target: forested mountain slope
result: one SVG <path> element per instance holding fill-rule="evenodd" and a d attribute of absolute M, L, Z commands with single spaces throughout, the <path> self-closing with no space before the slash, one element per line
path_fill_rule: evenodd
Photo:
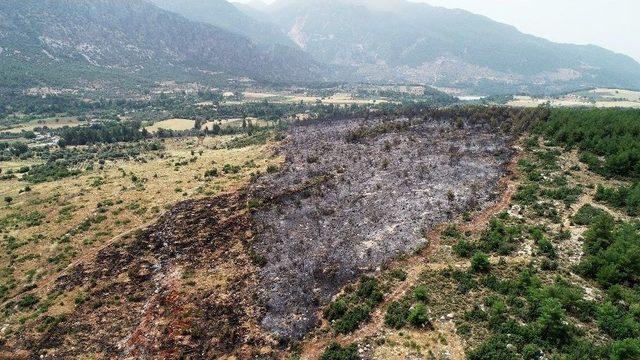
<path fill-rule="evenodd" d="M 364 77 L 371 80 L 420 82 L 435 85 L 482 89 L 486 92 L 499 92 L 525 90 L 556 90 L 589 86 L 640 87 L 640 64 L 629 57 L 599 47 L 560 44 L 522 33 L 514 27 L 496 22 L 488 18 L 460 10 L 453 10 L 400 0 L 330 0 L 321 2 L 306 0 L 280 0 L 268 8 L 274 19 L 297 44 L 320 61 L 335 64 L 356 66 Z"/>
<path fill-rule="evenodd" d="M 96 81 L 129 79 L 137 85 L 149 80 L 175 79 L 188 74 L 202 78 L 209 76 L 244 76 L 259 80 L 274 81 L 302 81 L 322 79 L 323 67 L 292 49 L 275 45 L 267 49 L 261 48 L 246 38 L 210 25 L 191 21 L 179 15 L 162 10 L 143 0 L 88 0 L 84 1 L 62 0 L 10 0 L 0 3 L 0 78 L 5 86 L 68 85 L 87 84 Z"/>

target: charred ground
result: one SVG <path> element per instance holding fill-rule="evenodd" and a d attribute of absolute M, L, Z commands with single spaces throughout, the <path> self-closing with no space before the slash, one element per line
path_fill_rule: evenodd
<path fill-rule="evenodd" d="M 290 342 L 299 339 L 319 323 L 317 313 L 346 285 L 365 273 L 374 273 L 392 258 L 414 251 L 427 243 L 426 233 L 437 225 L 467 211 L 483 208 L 497 195 L 497 184 L 514 152 L 511 147 L 513 125 L 511 109 L 435 110 L 427 114 L 404 113 L 399 115 L 301 123 L 291 128 L 274 156 L 283 155 L 286 161 L 280 168 L 272 167 L 244 190 L 178 204 L 147 229 L 101 249 L 94 258 L 80 263 L 55 280 L 42 303 L 55 303 L 60 293 L 78 294 L 70 313 L 47 315 L 1 345 L 5 354 L 23 358 L 73 358 L 83 355 L 105 358 L 200 358 L 281 356 Z"/>
<path fill-rule="evenodd" d="M 354 119 L 294 127 L 281 150 L 286 160 L 280 172 L 262 177 L 252 189 L 258 203 L 265 201 L 253 214 L 255 230 L 254 251 L 266 262 L 260 273 L 260 297 L 266 304 L 266 315 L 261 322 L 266 328 L 287 339 L 298 339 L 319 323 L 315 312 L 326 303 L 346 284 L 364 273 L 373 272 L 390 259 L 416 250 L 427 242 L 425 235 L 438 224 L 450 220 L 461 213 L 481 208 L 496 197 L 496 186 L 513 154 L 508 138 L 487 121 L 470 121 L 424 118 L 399 118 L 395 119 Z"/>
<path fill-rule="evenodd" d="M 75 311 L 40 336 L 35 330 L 23 337 L 18 345 L 22 350 L 14 353 L 29 358 L 75 358 L 81 355 L 90 355 L 109 358 L 216 358 L 230 353 L 250 355 L 246 344 L 259 348 L 269 341 L 257 332 L 254 319 L 261 317 L 260 310 L 254 306 L 253 291 L 257 285 L 256 271 L 248 255 L 250 232 L 250 217 L 245 206 L 245 195 L 233 194 L 207 199 L 180 203 L 167 213 L 154 225 L 139 234 L 128 244 L 117 244 L 102 250 L 91 264 L 79 264 L 71 273 L 58 279 L 51 294 L 82 289 L 82 294 Z"/>

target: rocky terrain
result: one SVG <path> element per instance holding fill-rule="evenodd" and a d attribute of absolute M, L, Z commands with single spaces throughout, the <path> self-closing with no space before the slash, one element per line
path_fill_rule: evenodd
<path fill-rule="evenodd" d="M 333 0 L 329 1 L 282 0 L 273 2 L 266 10 L 273 22 L 277 24 L 305 51 L 321 62 L 351 67 L 368 82 L 422 83 L 440 87 L 463 89 L 474 94 L 497 94 L 525 92 L 540 93 L 554 93 L 601 84 L 636 88 L 640 80 L 639 75 L 640 64 L 631 58 L 599 47 L 556 43 L 521 32 L 514 27 L 463 10 L 432 6 L 423 2 L 396 0 Z"/>
<path fill-rule="evenodd" d="M 254 187 L 257 201 L 263 203 L 253 214 L 256 237 L 253 248 L 266 264 L 260 272 L 261 299 L 266 303 L 266 315 L 261 323 L 268 329 L 285 338 L 300 338 L 318 323 L 316 312 L 321 304 L 325 304 L 347 283 L 363 273 L 374 271 L 390 259 L 415 250 L 426 244 L 425 234 L 437 225 L 462 213 L 483 207 L 495 197 L 496 185 L 513 153 L 507 140 L 487 123 L 425 120 L 400 118 L 391 120 L 366 120 L 360 119 L 295 127 L 281 150 L 286 159 L 285 167 L 278 173 L 262 178 Z"/>

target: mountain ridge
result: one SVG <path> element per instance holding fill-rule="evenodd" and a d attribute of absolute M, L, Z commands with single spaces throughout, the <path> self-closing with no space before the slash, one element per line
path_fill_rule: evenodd
<path fill-rule="evenodd" d="M 370 81 L 402 81 L 422 83 L 439 86 L 454 86 L 476 88 L 495 86 L 511 92 L 528 89 L 547 88 L 552 91 L 593 86 L 640 87 L 640 65 L 630 57 L 592 45 L 560 44 L 521 32 L 516 28 L 464 10 L 443 8 L 400 0 L 396 1 L 381 0 L 373 2 L 354 0 L 332 0 L 321 3 L 302 0 L 280 0 L 269 6 L 268 10 L 276 22 L 305 50 L 321 62 L 359 67 L 359 75 Z"/>
<path fill-rule="evenodd" d="M 211 25 L 194 22 L 141 0 L 89 0 L 80 2 L 71 0 L 8 0 L 0 4 L 0 48 L 0 77 L 7 80 L 4 84 L 29 86 L 70 85 L 96 80 L 130 78 L 133 83 L 148 80 L 165 80 L 184 75 L 196 78 L 239 76 L 263 81 L 290 82 L 322 79 L 327 68 L 298 52 L 293 53 L 281 45 L 258 46 L 248 39 Z"/>
<path fill-rule="evenodd" d="M 259 44 L 271 45 L 276 44 L 292 47 L 296 47 L 294 43 L 274 24 L 256 19 L 246 14 L 235 5 L 224 0 L 147 0 L 151 3 L 165 10 L 179 14 L 191 20 L 206 23 L 246 37 Z"/>
<path fill-rule="evenodd" d="M 419 84 L 479 95 L 514 93 L 549 94 L 596 87 L 625 88 L 640 88 L 640 64 L 630 57 L 593 45 L 561 44 L 521 32 L 516 28 L 464 10 L 443 8 L 400 0 L 328 0 L 321 3 L 307 0 L 281 0 L 269 5 L 258 3 L 256 11 L 242 4 L 235 5 L 224 0 L 131 0 L 41 0 L 8 0 L 0 4 L 0 76 L 2 87 L 59 86 L 73 87 L 109 83 L 142 88 L 145 84 L 166 80 L 202 82 L 244 78 L 266 83 L 366 82 L 380 84 Z"/>

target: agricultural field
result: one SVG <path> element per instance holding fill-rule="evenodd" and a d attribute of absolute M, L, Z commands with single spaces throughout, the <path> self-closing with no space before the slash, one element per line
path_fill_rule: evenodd
<path fill-rule="evenodd" d="M 70 126 L 70 127 L 79 125 L 80 123 L 77 118 L 69 117 L 57 117 L 53 118 L 34 120 L 28 121 L 28 122 L 13 126 L 8 126 L 0 127 L 0 132 L 17 133 L 32 131 L 37 128 L 46 127 L 50 129 L 56 129 L 61 128 L 66 126 Z"/>
<path fill-rule="evenodd" d="M 262 101 L 266 100 L 277 103 L 302 103 L 313 104 L 320 103 L 338 105 L 344 105 L 357 104 L 361 105 L 366 104 L 384 103 L 389 102 L 389 100 L 383 99 L 366 99 L 354 97 L 353 95 L 346 93 L 337 93 L 325 97 L 321 96 L 303 95 L 283 93 L 274 93 L 244 92 L 243 97 L 245 101 Z"/>
<path fill-rule="evenodd" d="M 584 107 L 607 108 L 640 108 L 640 92 L 620 89 L 594 89 L 587 91 L 583 91 L 550 98 L 534 98 L 530 96 L 516 96 L 506 105 L 521 107 L 535 107 L 548 103 L 552 106 L 557 107 Z"/>
<path fill-rule="evenodd" d="M 212 121 L 201 121 L 200 130 L 211 130 L 216 125 L 222 128 L 233 129 L 239 129 L 243 127 L 247 127 L 249 123 L 253 126 L 266 127 L 273 124 L 271 122 L 252 117 L 245 118 L 238 118 L 224 119 Z M 195 120 L 185 119 L 170 119 L 157 122 L 152 125 L 145 128 L 149 133 L 157 133 L 159 129 L 175 131 L 185 131 L 194 129 L 196 122 Z"/>
<path fill-rule="evenodd" d="M 195 124 L 195 120 L 185 119 L 169 119 L 154 123 L 152 126 L 146 127 L 147 131 L 154 133 L 161 129 L 177 131 L 181 131 L 193 129 Z"/>

